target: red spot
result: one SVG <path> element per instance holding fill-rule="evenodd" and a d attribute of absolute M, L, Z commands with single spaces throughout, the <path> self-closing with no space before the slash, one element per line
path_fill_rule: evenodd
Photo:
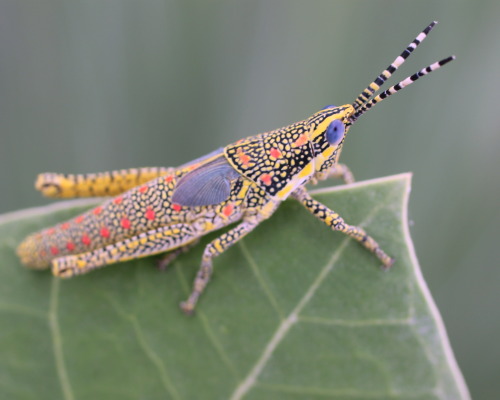
<path fill-rule="evenodd" d="M 110 236 L 110 232 L 106 227 L 102 227 L 100 231 L 100 235 L 105 238 L 108 238 Z"/>
<path fill-rule="evenodd" d="M 227 217 L 229 217 L 233 212 L 234 208 L 232 204 L 228 204 L 223 208 L 222 213 Z"/>
<path fill-rule="evenodd" d="M 149 206 L 146 210 L 145 217 L 149 220 L 154 220 L 155 218 L 155 214 L 154 210 L 150 207 Z"/>
<path fill-rule="evenodd" d="M 99 215 L 102 211 L 102 207 L 100 206 L 96 207 L 93 211 L 94 216 L 95 215 Z"/>
<path fill-rule="evenodd" d="M 240 147 L 237 152 L 237 155 L 241 163 L 245 166 L 246 166 L 250 163 L 251 159 L 252 158 L 245 153 L 243 151 Z"/>
<path fill-rule="evenodd" d="M 274 148 L 271 148 L 270 153 L 271 157 L 278 159 L 282 157 L 282 154 L 280 150 L 276 148 L 272 147 Z"/>
<path fill-rule="evenodd" d="M 53 235 L 55 232 L 55 228 L 49 228 L 48 230 L 47 228 L 46 234 L 49 235 Z"/>
<path fill-rule="evenodd" d="M 82 239 L 81 237 L 81 241 L 84 245 L 88 245 L 87 246 L 91 244 L 91 240 L 89 236 L 87 234 L 83 234 Z"/>
<path fill-rule="evenodd" d="M 55 256 L 56 255 L 59 253 L 59 249 L 57 247 L 53 246 L 50 249 L 51 254 Z"/>
<path fill-rule="evenodd" d="M 113 203 L 117 205 L 121 204 L 123 200 L 123 198 L 121 197 L 117 197 L 113 199 Z"/>
<path fill-rule="evenodd" d="M 178 212 L 179 211 L 182 209 L 182 206 L 178 204 L 172 204 L 172 206 L 173 210 Z"/>
<path fill-rule="evenodd" d="M 62 223 L 60 227 L 61 227 L 62 230 L 66 230 L 69 229 L 70 225 L 67 221 L 66 223 Z"/>
<path fill-rule="evenodd" d="M 143 186 L 142 186 L 138 189 L 140 193 L 143 193 L 147 192 L 148 188 L 148 187 L 149 186 L 145 185 Z"/>
<path fill-rule="evenodd" d="M 83 222 L 84 218 L 84 216 L 82 215 L 75 218 L 75 223 L 79 224 Z"/>
<path fill-rule="evenodd" d="M 127 229 L 129 229 L 131 227 L 131 223 L 129 219 L 125 217 L 121 219 L 121 224 L 122 228 Z"/>
<path fill-rule="evenodd" d="M 169 176 L 166 176 L 165 180 L 168 184 L 169 183 L 174 179 L 173 175 L 168 175 Z"/>
<path fill-rule="evenodd" d="M 68 251 L 74 251 L 75 247 L 75 244 L 72 242 L 67 242 L 66 247 Z"/>
<path fill-rule="evenodd" d="M 306 134 L 301 134 L 297 140 L 292 144 L 292 147 L 298 147 L 302 146 L 308 142 L 308 138 Z"/>
<path fill-rule="evenodd" d="M 271 184 L 271 180 L 272 176 L 270 174 L 264 173 L 266 174 L 262 174 L 259 179 L 266 185 L 270 185 Z"/>

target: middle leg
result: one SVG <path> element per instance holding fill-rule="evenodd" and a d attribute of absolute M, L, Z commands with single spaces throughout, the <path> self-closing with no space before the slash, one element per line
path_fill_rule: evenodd
<path fill-rule="evenodd" d="M 260 223 L 263 218 L 256 216 L 248 218 L 238 225 L 207 245 L 203 253 L 202 262 L 195 279 L 192 291 L 188 299 L 180 304 L 181 309 L 187 314 L 192 314 L 199 298 L 210 280 L 213 270 L 213 266 L 212 262 L 213 258 L 221 254 L 249 233 Z"/>

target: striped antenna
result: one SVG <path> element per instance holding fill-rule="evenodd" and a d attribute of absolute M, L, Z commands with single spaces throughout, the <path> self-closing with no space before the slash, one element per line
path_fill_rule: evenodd
<path fill-rule="evenodd" d="M 395 71 L 402 65 L 409 56 L 427 36 L 437 23 L 437 21 L 434 21 L 426 27 L 408 46 L 376 79 L 360 94 L 352 105 L 356 110 L 368 101 L 383 84 L 386 80 L 390 78 Z"/>
<path fill-rule="evenodd" d="M 354 122 L 362 115 L 376 104 L 407 86 L 419 79 L 419 78 L 428 74 L 433 71 L 438 69 L 449 62 L 455 59 L 455 56 L 450 56 L 438 62 L 436 62 L 422 69 L 416 73 L 410 76 L 393 86 L 376 96 L 365 104 L 360 107 L 349 119 L 351 124 Z"/>

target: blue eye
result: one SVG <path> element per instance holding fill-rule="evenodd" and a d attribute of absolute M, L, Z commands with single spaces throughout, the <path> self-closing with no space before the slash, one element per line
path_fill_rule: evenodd
<path fill-rule="evenodd" d="M 321 109 L 324 110 L 331 108 L 335 108 L 337 106 L 333 105 L 328 105 L 324 107 Z"/>
<path fill-rule="evenodd" d="M 327 128 L 326 133 L 326 137 L 330 145 L 335 146 L 339 144 L 343 138 L 345 130 L 345 127 L 342 121 L 338 119 L 336 119 L 331 122 Z"/>

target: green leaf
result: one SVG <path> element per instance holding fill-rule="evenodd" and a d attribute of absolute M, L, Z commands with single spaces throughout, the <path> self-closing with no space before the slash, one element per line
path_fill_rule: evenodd
<path fill-rule="evenodd" d="M 443 324 L 420 272 L 407 228 L 407 205 L 411 175 L 406 174 L 315 192 L 315 197 L 342 215 L 348 223 L 362 225 L 397 261 L 389 272 L 383 272 L 377 259 L 343 234 L 331 231 L 294 201 L 286 201 L 271 219 L 266 221 L 243 241 L 215 260 L 215 276 L 201 299 L 195 316 L 185 317 L 176 305 L 187 296 L 198 267 L 204 243 L 216 236 L 211 235 L 189 253 L 180 257 L 166 273 L 155 269 L 155 257 L 119 264 L 71 280 L 59 280 L 46 271 L 36 272 L 21 267 L 15 254 L 16 245 L 29 233 L 73 216 L 96 202 L 71 201 L 0 217 L 0 317 L 0 398 L 7 399 L 347 399 L 469 399 L 468 392 L 449 345 Z"/>

